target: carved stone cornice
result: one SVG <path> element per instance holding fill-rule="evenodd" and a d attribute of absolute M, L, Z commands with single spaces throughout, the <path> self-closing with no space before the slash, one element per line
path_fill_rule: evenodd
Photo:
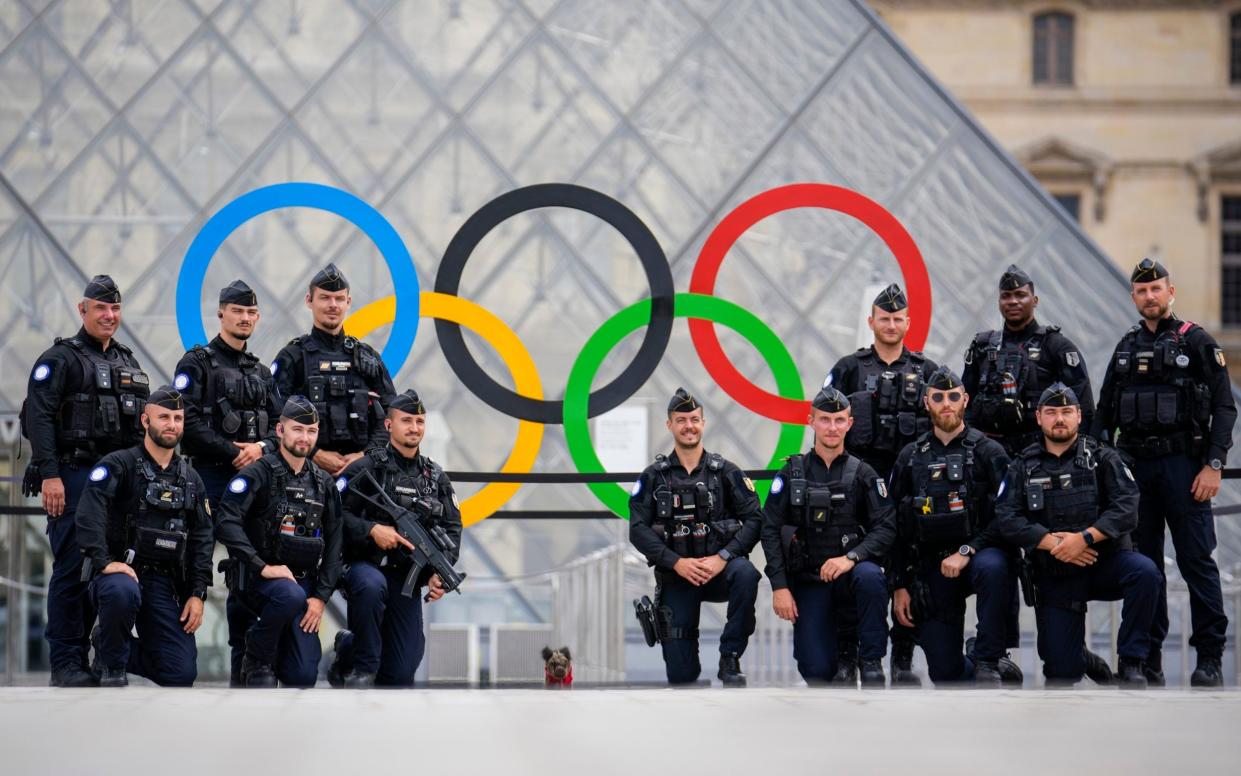
<path fill-rule="evenodd" d="M 1058 137 L 1046 137 L 1015 150 L 1013 155 L 1029 172 L 1041 181 L 1069 181 L 1090 186 L 1094 194 L 1094 218 L 1101 223 L 1105 218 L 1107 188 L 1115 169 L 1115 162 L 1108 156 Z"/>
<path fill-rule="evenodd" d="M 1200 221 L 1207 221 L 1209 214 L 1208 202 L 1211 184 L 1221 182 L 1235 183 L 1241 181 L 1241 139 L 1217 147 L 1196 157 L 1188 163 L 1187 167 L 1195 179 L 1198 199 L 1197 212 Z"/>

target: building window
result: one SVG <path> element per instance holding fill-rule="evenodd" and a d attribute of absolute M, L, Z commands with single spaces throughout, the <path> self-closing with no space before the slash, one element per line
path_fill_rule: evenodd
<path fill-rule="evenodd" d="M 1080 218 L 1081 196 L 1079 193 L 1052 193 L 1052 198 L 1076 221 L 1080 223 Z"/>
<path fill-rule="evenodd" d="M 1241 11 L 1231 14 L 1230 21 L 1230 83 L 1234 85 L 1241 85 Z"/>
<path fill-rule="evenodd" d="M 1033 82 L 1037 85 L 1073 85 L 1073 74 L 1074 19 L 1071 14 L 1060 12 L 1048 12 L 1036 15 L 1033 20 Z"/>
<path fill-rule="evenodd" d="M 1222 275 L 1221 281 L 1222 297 L 1221 319 L 1225 325 L 1237 326 L 1241 325 L 1241 196 L 1223 196 L 1221 206 L 1221 253 Z"/>

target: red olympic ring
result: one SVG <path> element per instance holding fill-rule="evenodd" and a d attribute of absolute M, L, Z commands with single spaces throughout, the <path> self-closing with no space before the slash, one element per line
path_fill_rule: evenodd
<path fill-rule="evenodd" d="M 856 218 L 875 232 L 896 258 L 901 270 L 908 300 L 911 324 L 907 339 L 910 350 L 922 350 L 930 328 L 932 301 L 930 280 L 924 260 L 914 241 L 898 219 L 876 202 L 850 189 L 824 184 L 802 183 L 782 186 L 765 191 L 740 204 L 715 227 L 704 244 L 692 273 L 689 289 L 691 293 L 714 295 L 714 287 L 723 259 L 742 234 L 762 219 L 783 211 L 805 207 L 814 207 L 841 212 Z M 805 423 L 811 403 L 786 398 L 770 393 L 753 384 L 732 365 L 722 347 L 713 322 L 703 319 L 689 319 L 689 328 L 694 346 L 710 376 L 733 400 L 764 417 L 786 423 Z"/>

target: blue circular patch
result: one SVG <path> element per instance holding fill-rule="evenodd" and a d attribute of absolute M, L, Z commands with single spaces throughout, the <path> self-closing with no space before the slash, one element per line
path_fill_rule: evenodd
<path fill-rule="evenodd" d="M 833 382 L 833 373 L 829 372 L 826 377 L 822 385 L 823 389 L 831 386 Z"/>
<path fill-rule="evenodd" d="M 190 386 L 190 379 L 187 373 L 182 372 L 175 375 L 173 386 L 179 391 L 184 391 Z"/>
<path fill-rule="evenodd" d="M 95 482 L 100 482 L 106 479 L 109 475 L 109 471 L 106 466 L 101 465 L 96 467 L 90 472 L 89 477 L 90 481 Z"/>
<path fill-rule="evenodd" d="M 45 381 L 52 371 L 49 365 L 44 363 L 36 366 L 33 373 L 33 379 L 38 382 Z"/>
<path fill-rule="evenodd" d="M 778 475 L 773 479 L 769 494 L 774 495 L 779 493 L 783 490 L 784 482 L 782 476 Z"/>
<path fill-rule="evenodd" d="M 344 492 L 347 486 L 348 480 L 346 477 L 342 476 L 337 479 L 335 483 L 336 487 L 339 492 Z"/>
<path fill-rule="evenodd" d="M 642 480 L 640 479 L 636 481 L 631 489 L 631 496 L 635 497 L 639 495 L 642 489 Z"/>
<path fill-rule="evenodd" d="M 248 483 L 243 477 L 236 477 L 229 483 L 228 488 L 229 491 L 235 494 L 240 494 L 245 492 L 248 488 Z"/>
<path fill-rule="evenodd" d="M 278 366 L 279 366 L 277 361 L 273 361 L 270 366 L 270 371 L 272 376 L 274 377 L 278 370 Z"/>

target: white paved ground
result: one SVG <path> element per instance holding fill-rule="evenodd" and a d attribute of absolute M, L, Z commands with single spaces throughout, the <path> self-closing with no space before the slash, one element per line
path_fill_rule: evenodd
<path fill-rule="evenodd" d="M 666 690 L 655 689 L 331 691 L 194 689 L 174 691 L 133 686 L 119 691 L 0 688 L 0 774 L 143 774 L 239 776 L 252 773 L 355 776 L 371 774 L 586 776 L 739 773 L 784 776 L 843 773 L 1093 773 L 1098 776 L 1133 773 L 1241 773 L 1241 691 L 1197 692 L 1171 691 L 855 691 L 782 688 Z"/>

